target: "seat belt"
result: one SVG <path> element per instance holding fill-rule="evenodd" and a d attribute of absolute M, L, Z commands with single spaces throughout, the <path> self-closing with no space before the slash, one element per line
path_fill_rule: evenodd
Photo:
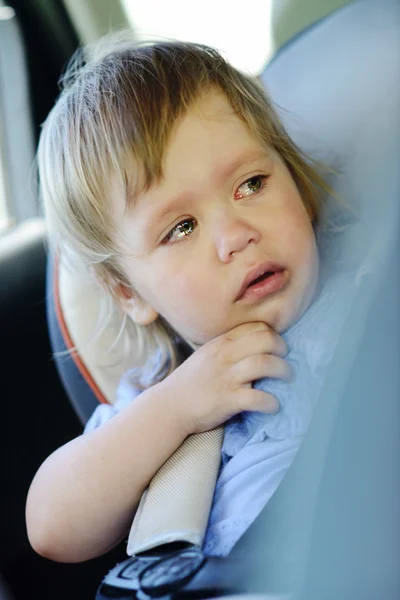
<path fill-rule="evenodd" d="M 134 556 L 157 547 L 173 544 L 191 545 L 201 548 L 203 544 L 221 460 L 221 449 L 223 438 L 223 427 L 221 426 L 212 430 L 188 436 L 184 442 L 156 473 L 142 497 L 130 530 L 127 551 L 128 555 Z"/>

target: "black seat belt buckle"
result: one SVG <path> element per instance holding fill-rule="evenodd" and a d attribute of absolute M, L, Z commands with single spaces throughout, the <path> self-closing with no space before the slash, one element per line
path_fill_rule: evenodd
<path fill-rule="evenodd" d="M 238 568 L 230 558 L 206 557 L 200 549 L 195 547 L 181 549 L 161 556 L 139 556 L 131 558 L 116 565 L 104 578 L 96 594 L 96 600 L 105 600 L 111 598 L 116 598 L 120 600 L 149 600 L 166 597 L 173 599 L 186 598 L 204 598 L 238 592 L 236 584 Z"/>

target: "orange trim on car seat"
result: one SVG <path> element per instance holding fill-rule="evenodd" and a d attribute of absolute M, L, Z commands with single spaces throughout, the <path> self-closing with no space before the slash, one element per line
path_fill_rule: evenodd
<path fill-rule="evenodd" d="M 74 347 L 74 344 L 66 323 L 64 317 L 61 305 L 59 290 L 59 259 L 56 255 L 54 262 L 54 281 L 53 288 L 55 312 L 59 327 L 67 349 L 70 350 Z M 96 397 L 99 402 L 109 404 L 107 400 L 96 383 L 82 359 L 76 351 L 71 353 L 71 357 L 82 376 Z"/>

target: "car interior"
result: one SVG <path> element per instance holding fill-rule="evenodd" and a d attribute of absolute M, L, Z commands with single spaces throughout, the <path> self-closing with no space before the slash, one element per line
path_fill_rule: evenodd
<path fill-rule="evenodd" d="M 170 596 L 202 598 L 236 593 L 247 598 L 260 593 L 266 600 L 296 598 L 396 599 L 400 594 L 399 451 L 400 438 L 399 391 L 399 243 L 400 151 L 400 4 L 398 0 L 333 0 L 321 3 L 316 0 L 263 0 L 266 14 L 264 54 L 255 72 L 268 91 L 289 134 L 303 151 L 333 168 L 332 187 L 357 216 L 356 224 L 342 234 L 341 257 L 364 267 L 312 424 L 300 451 L 276 493 L 232 551 L 232 561 L 215 561 Z M 123 371 L 118 361 L 118 347 L 108 352 L 115 332 L 111 327 L 91 344 L 84 344 L 97 322 L 98 300 L 94 287 L 68 270 L 50 251 L 36 183 L 34 163 L 40 128 L 57 97 L 59 76 L 77 46 L 127 25 L 135 31 L 135 2 L 54 0 L 46 2 L 0 1 L 0 307 L 5 424 L 2 438 L 4 483 L 2 487 L 0 598 L 18 600 L 27 597 L 93 599 L 107 574 L 127 558 L 127 540 L 103 556 L 80 564 L 59 564 L 37 555 L 29 544 L 25 522 L 25 503 L 29 485 L 40 464 L 53 450 L 82 433 L 83 427 L 99 402 L 113 403 L 116 387 Z M 134 593 L 104 584 L 102 597 L 135 598 Z M 149 36 L 153 7 L 143 34 L 137 24 L 137 35 Z M 204 6 L 205 22 L 212 21 L 213 5 Z M 77 355 L 58 354 L 74 344 L 78 349 Z M 197 460 L 197 449 L 183 448 L 183 452 Z M 240 583 L 233 575 L 239 560 Z M 198 41 L 209 43 L 206 30 Z M 172 17 L 178 5 L 169 5 Z M 164 514 L 167 530 L 171 516 Z"/>

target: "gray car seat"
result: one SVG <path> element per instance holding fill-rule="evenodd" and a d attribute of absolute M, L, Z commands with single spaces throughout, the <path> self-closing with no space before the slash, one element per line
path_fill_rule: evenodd
<path fill-rule="evenodd" d="M 234 548 L 233 554 L 251 555 L 253 564 L 251 591 L 297 589 L 301 598 L 396 598 L 400 590 L 400 580 L 396 566 L 400 560 L 398 503 L 400 498 L 399 463 L 400 420 L 398 363 L 399 359 L 399 272 L 398 268 L 400 217 L 400 3 L 396 0 L 358 0 L 344 6 L 296 37 L 281 50 L 263 73 L 262 78 L 279 110 L 289 133 L 299 146 L 315 158 L 325 161 L 338 171 L 333 183 L 335 190 L 356 213 L 355 224 L 342 237 L 341 260 L 366 265 L 312 423 L 304 443 L 280 487 L 261 515 Z M 329 209 L 334 218 L 335 206 L 333 202 Z"/>

